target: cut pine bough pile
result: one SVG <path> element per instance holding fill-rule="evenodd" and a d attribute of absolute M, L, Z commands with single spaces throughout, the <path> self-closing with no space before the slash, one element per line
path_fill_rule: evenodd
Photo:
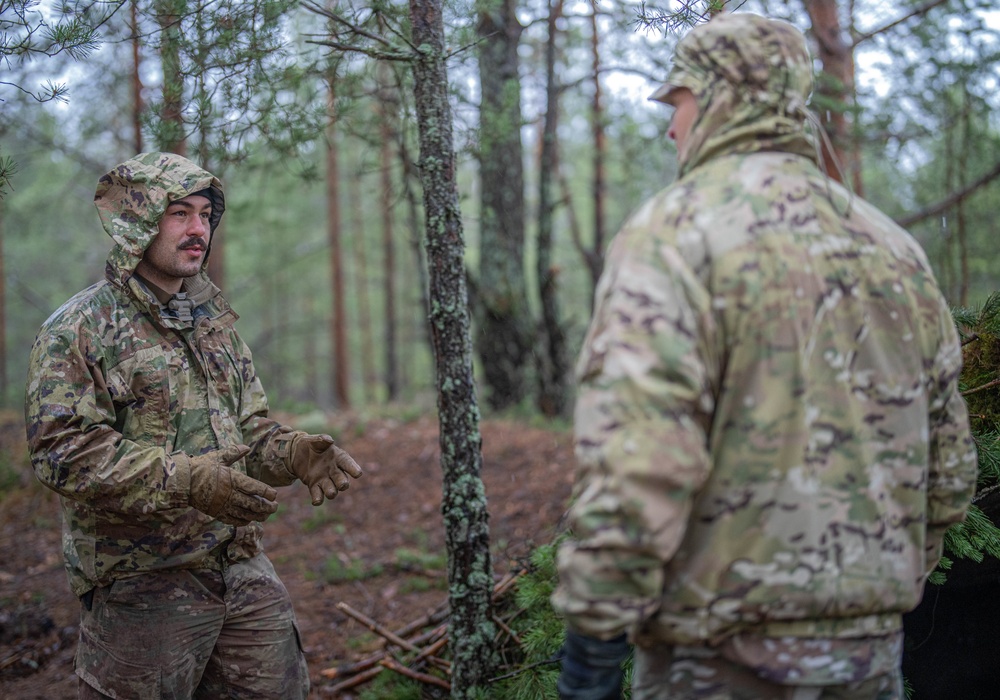
<path fill-rule="evenodd" d="M 446 603 L 436 610 L 415 620 L 398 630 L 393 631 L 341 601 L 336 607 L 384 640 L 384 648 L 358 661 L 320 671 L 322 677 L 339 682 L 322 690 L 325 696 L 334 696 L 368 682 L 387 669 L 421 683 L 436 686 L 450 691 L 451 663 L 440 656 L 448 642 L 448 607 Z M 494 607 L 513 589 L 516 581 L 528 571 L 522 570 L 515 573 L 507 573 L 494 587 L 492 599 Z M 507 623 L 520 612 L 514 611 L 506 622 L 495 615 L 493 620 L 499 629 L 497 643 L 520 645 L 520 640 Z"/>

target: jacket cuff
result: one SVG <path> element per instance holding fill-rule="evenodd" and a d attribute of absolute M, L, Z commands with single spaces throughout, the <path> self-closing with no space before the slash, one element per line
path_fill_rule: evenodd
<path fill-rule="evenodd" d="M 304 432 L 296 431 L 286 426 L 281 426 L 270 438 L 263 452 L 263 456 L 261 460 L 261 469 L 260 480 L 271 486 L 284 486 L 292 484 L 299 479 L 289 470 L 293 441 Z"/>

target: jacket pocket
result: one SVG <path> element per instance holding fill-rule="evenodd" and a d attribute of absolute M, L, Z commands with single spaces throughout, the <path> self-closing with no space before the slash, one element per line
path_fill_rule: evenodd
<path fill-rule="evenodd" d="M 168 357 L 161 345 L 141 349 L 108 370 L 106 380 L 115 409 L 115 429 L 127 439 L 146 445 L 164 445 L 166 441 L 170 399 L 169 394 Z"/>

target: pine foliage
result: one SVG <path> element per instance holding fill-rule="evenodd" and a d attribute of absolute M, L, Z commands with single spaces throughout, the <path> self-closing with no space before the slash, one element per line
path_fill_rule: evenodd
<path fill-rule="evenodd" d="M 943 583 L 953 558 L 966 558 L 981 564 L 987 556 L 1000 559 L 1000 530 L 995 522 L 1000 514 L 995 499 L 1000 493 L 1000 292 L 991 294 L 980 307 L 955 309 L 952 314 L 960 332 L 963 346 L 963 369 L 960 381 L 960 389 L 966 401 L 978 456 L 979 475 L 976 495 L 966 521 L 949 529 L 945 538 L 945 557 L 930 579 L 931 584 Z"/>
<path fill-rule="evenodd" d="M 560 669 L 559 658 L 560 650 L 565 639 L 565 623 L 552 609 L 550 599 L 557 583 L 556 552 L 565 534 L 552 543 L 537 548 L 532 554 L 527 574 L 519 579 L 512 606 L 520 612 L 510 625 L 518 631 L 520 642 L 516 657 L 506 658 L 506 669 L 497 682 L 491 683 L 483 698 L 502 698 L 506 700 L 558 700 L 556 684 Z M 632 656 L 624 662 L 623 699 L 631 698 Z"/>

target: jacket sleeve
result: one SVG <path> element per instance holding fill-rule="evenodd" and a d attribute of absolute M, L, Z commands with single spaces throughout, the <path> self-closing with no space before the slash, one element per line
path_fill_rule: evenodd
<path fill-rule="evenodd" d="M 59 329 L 43 328 L 36 339 L 30 355 L 25 407 L 28 445 L 34 472 L 41 482 L 64 497 L 110 512 L 140 514 L 187 506 L 189 502 L 190 474 L 187 460 L 174 460 L 162 446 L 143 446 L 125 438 L 115 428 L 115 408 L 93 343 L 88 342 L 86 329 L 66 327 Z"/>
<path fill-rule="evenodd" d="M 244 444 L 252 449 L 246 460 L 248 475 L 272 486 L 286 486 L 297 480 L 285 467 L 284 456 L 289 443 L 281 438 L 292 433 L 293 429 L 270 418 L 267 397 L 253 364 L 251 350 L 234 332 L 234 340 L 240 350 L 243 393 L 240 398 L 240 425 Z"/>
<path fill-rule="evenodd" d="M 573 631 L 606 640 L 634 629 L 657 609 L 662 592 L 664 566 L 674 555 L 684 535 L 693 499 L 711 470 L 706 435 L 714 405 L 712 348 L 714 331 L 708 294 L 672 246 L 656 247 L 649 233 L 639 231 L 632 243 L 620 233 L 597 293 L 598 302 L 577 368 L 580 387 L 574 417 L 575 443 L 579 467 L 569 519 L 572 534 L 558 552 L 559 583 L 552 602 Z"/>
<path fill-rule="evenodd" d="M 975 490 L 978 474 L 977 456 L 970 430 L 967 408 L 959 389 L 959 377 L 963 366 L 960 342 L 949 311 L 942 299 L 940 320 L 942 341 L 930 375 L 929 462 L 927 493 L 927 536 L 925 550 L 926 575 L 930 573 L 937 565 L 942 553 L 945 533 L 951 525 L 963 521 Z"/>

